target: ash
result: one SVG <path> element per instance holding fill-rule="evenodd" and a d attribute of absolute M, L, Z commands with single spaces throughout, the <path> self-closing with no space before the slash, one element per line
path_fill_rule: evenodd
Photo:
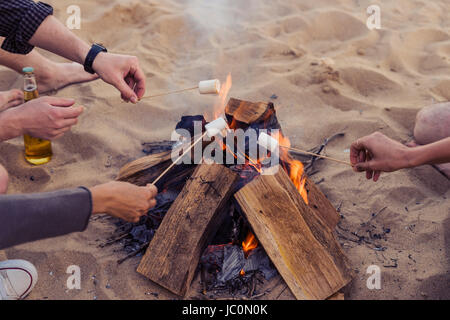
<path fill-rule="evenodd" d="M 135 255 L 141 255 L 141 252 L 148 246 L 166 213 L 172 204 L 178 196 L 178 192 L 168 190 L 168 191 L 158 194 L 156 198 L 158 204 L 148 212 L 147 215 L 142 217 L 138 223 L 127 223 L 121 220 L 117 221 L 116 224 L 117 228 L 115 234 L 122 234 L 126 235 L 122 242 L 124 250 L 129 254 L 136 253 Z"/>
<path fill-rule="evenodd" d="M 202 279 L 206 284 L 208 290 L 219 289 L 228 289 L 233 288 L 234 290 L 239 289 L 248 282 L 251 277 L 258 273 L 262 274 L 265 279 L 269 280 L 278 274 L 263 248 L 260 246 L 251 251 L 247 259 L 241 246 L 230 244 L 228 245 L 210 245 L 205 251 L 201 258 L 200 263 L 201 268 L 209 273 L 210 277 Z M 240 283 L 240 287 L 236 285 Z"/>

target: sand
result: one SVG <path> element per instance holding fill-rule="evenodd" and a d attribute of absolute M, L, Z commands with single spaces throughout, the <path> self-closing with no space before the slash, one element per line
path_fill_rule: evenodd
<path fill-rule="evenodd" d="M 406 0 L 381 2 L 381 30 L 368 30 L 366 9 L 373 1 L 341 0 L 268 1 L 194 0 L 138 1 L 116 0 L 81 1 L 82 27 L 75 33 L 90 42 L 101 42 L 112 52 L 138 55 L 148 80 L 148 94 L 195 85 L 200 80 L 214 78 L 225 79 L 230 72 L 234 82 L 229 96 L 254 101 L 268 101 L 274 93 L 280 122 L 293 145 L 302 148 L 311 148 L 336 132 L 345 132 L 345 137 L 333 141 L 326 149 L 327 155 L 347 160 L 349 146 L 354 140 L 377 130 L 404 143 L 411 138 L 416 112 L 426 105 L 450 99 L 450 21 L 447 14 L 450 8 L 447 0 L 426 1 Z M 384 174 L 377 184 L 339 164 L 321 161 L 317 167 L 320 172 L 312 177 L 315 181 L 325 179 L 319 186 L 340 211 L 343 219 L 338 230 L 343 247 L 357 273 L 353 283 L 345 289 L 346 299 L 450 299 L 450 181 L 430 166 Z M 181 115 L 211 113 L 216 98 L 193 92 L 144 101 L 136 105 L 122 103 L 116 90 L 99 80 L 91 83 L 72 86 L 58 92 L 57 96 L 74 98 L 88 109 L 72 132 L 54 143 L 55 159 L 47 166 L 31 168 L 23 160 L 21 139 L 0 143 L 0 160 L 11 173 L 11 193 L 46 191 L 82 185 L 91 186 L 114 179 L 122 165 L 143 155 L 140 143 L 167 139 Z M 28 259 L 38 267 L 40 280 L 28 299 L 167 299 L 175 297 L 135 273 L 140 258 L 133 258 L 118 266 L 115 261 L 124 256 L 119 245 L 102 249 L 97 246 L 110 235 L 114 227 L 109 219 L 95 219 L 86 232 L 22 245 L 6 250 L 7 257 Z M 390 229 L 383 240 L 373 240 L 385 250 L 375 251 L 372 244 L 356 244 L 350 232 L 366 235 L 369 228 L 377 231 Z M 67 270 L 68 265 L 80 265 L 82 275 L 81 290 L 66 290 Z M 381 270 L 381 290 L 370 290 L 366 287 L 367 267 L 377 264 Z M 19 75 L 1 68 L 1 90 L 20 85 Z M 48 0 L 55 8 L 55 15 L 63 21 L 67 19 L 66 8 L 74 2 L 67 0 Z M 290 299 L 294 298 L 282 283 L 276 278 L 271 298 Z M 360 226 L 378 212 L 366 228 Z"/>

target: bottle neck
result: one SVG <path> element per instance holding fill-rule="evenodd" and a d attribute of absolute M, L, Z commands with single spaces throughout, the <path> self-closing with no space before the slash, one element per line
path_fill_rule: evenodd
<path fill-rule="evenodd" d="M 36 80 L 34 74 L 25 74 L 24 77 L 24 91 L 28 91 L 29 92 L 34 91 L 37 89 L 37 85 Z"/>

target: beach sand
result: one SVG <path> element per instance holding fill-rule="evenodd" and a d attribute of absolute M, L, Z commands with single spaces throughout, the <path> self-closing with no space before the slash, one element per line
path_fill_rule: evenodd
<path fill-rule="evenodd" d="M 402 142 L 410 141 L 416 113 L 423 107 L 437 101 L 450 100 L 450 5 L 447 0 L 425 1 L 408 0 L 380 1 L 382 30 L 368 30 L 366 9 L 373 1 L 341 0 L 204 1 L 198 0 L 133 1 L 121 0 L 78 0 L 82 16 L 81 30 L 73 31 L 87 41 L 103 43 L 111 52 L 137 55 L 148 79 L 147 94 L 193 86 L 200 80 L 214 78 L 224 79 L 231 72 L 233 83 L 229 96 L 254 101 L 269 101 L 273 93 L 280 123 L 294 147 L 311 148 L 337 132 L 346 132 L 327 146 L 325 154 L 347 160 L 349 146 L 357 138 L 378 131 Z M 345 290 L 346 299 L 450 299 L 450 181 L 430 165 L 383 175 L 377 184 L 337 163 L 320 161 L 317 165 L 319 172 L 311 178 L 315 181 L 324 180 L 319 186 L 343 216 L 338 232 L 340 241 L 357 273 L 353 281 Z M 12 175 L 10 193 L 38 192 L 80 186 L 91 186 L 114 179 L 122 165 L 143 155 L 141 143 L 168 139 L 181 115 L 210 114 L 217 98 L 192 92 L 143 101 L 136 105 L 121 103 L 118 91 L 99 80 L 91 83 L 72 86 L 59 91 L 56 96 L 74 98 L 87 109 L 72 132 L 53 143 L 55 156 L 50 164 L 40 167 L 30 167 L 23 159 L 23 141 L 17 139 L 0 144 L 0 160 Z M 85 232 L 18 246 L 5 250 L 8 258 L 28 259 L 39 269 L 39 283 L 27 299 L 170 299 L 175 297 L 135 272 L 141 258 L 135 257 L 118 266 L 116 261 L 125 255 L 120 244 L 102 249 L 98 247 L 115 230 L 111 220 L 95 218 Z M 68 290 L 66 268 L 71 265 L 81 266 L 81 290 Z M 2 68 L 0 72 L 0 90 L 20 86 L 20 75 Z M 369 290 L 365 284 L 369 276 L 366 271 L 371 264 L 381 268 L 381 290 Z M 279 278 L 274 280 L 274 288 L 269 298 L 292 299 L 292 295 Z M 55 7 L 55 15 L 62 21 L 67 20 L 66 8 L 74 2 L 67 0 L 46 0 Z M 368 229 L 377 234 L 386 231 L 384 239 L 358 244 L 351 232 L 368 236 Z M 197 278 L 189 296 L 196 296 Z M 373 250 L 374 244 L 381 246 L 384 251 Z"/>

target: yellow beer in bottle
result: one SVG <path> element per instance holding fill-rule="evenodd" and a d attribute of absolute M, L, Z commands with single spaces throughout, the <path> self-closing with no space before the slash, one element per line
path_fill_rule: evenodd
<path fill-rule="evenodd" d="M 30 163 L 34 165 L 40 165 L 48 163 L 52 157 L 52 149 L 51 142 L 47 140 L 42 139 L 33 137 L 29 135 L 25 134 L 24 136 L 25 152 L 25 159 Z M 36 80 L 34 74 L 34 68 L 28 67 L 23 69 L 24 77 L 24 98 L 25 102 L 35 99 L 39 97 Z"/>

